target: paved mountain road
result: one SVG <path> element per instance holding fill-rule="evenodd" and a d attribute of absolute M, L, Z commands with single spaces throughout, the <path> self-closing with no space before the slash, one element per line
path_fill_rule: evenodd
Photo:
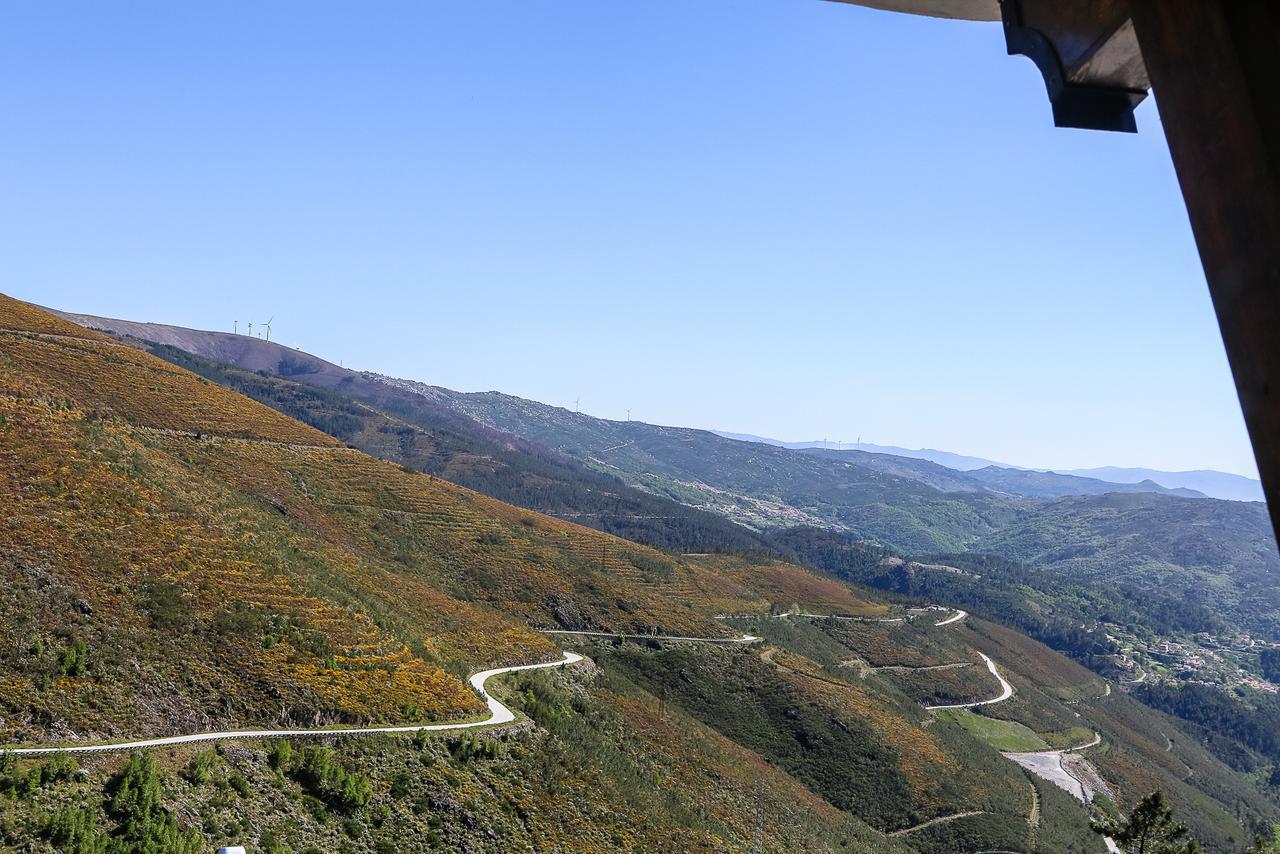
<path fill-rule="evenodd" d="M 510 723 L 515 720 L 515 714 L 506 706 L 486 691 L 485 686 L 488 679 L 511 672 L 558 667 L 582 661 L 584 656 L 566 651 L 560 661 L 495 668 L 474 674 L 467 680 L 486 702 L 490 712 L 489 718 L 477 721 L 436 724 L 380 727 L 320 729 L 275 729 L 211 732 L 93 745 L 0 748 L 0 754 L 33 755 L 60 753 L 94 753 L 162 747 L 216 740 L 232 740 L 301 737 L 317 737 L 401 733 L 453 731 Z"/>
<path fill-rule="evenodd" d="M 994 661 L 984 653 L 979 651 L 978 655 L 984 660 L 989 671 L 1000 683 L 1002 690 L 998 696 L 990 699 L 967 703 L 932 705 L 924 707 L 930 710 L 963 709 L 999 703 L 1008 699 L 1014 694 L 1014 688 L 1003 676 L 999 671 Z"/>
<path fill-rule="evenodd" d="M 542 634 L 555 635 L 632 639 L 678 641 L 703 643 L 748 644 L 759 642 L 762 638 L 748 634 L 735 638 L 702 638 L 687 636 L 653 635 L 647 634 L 634 634 L 600 631 L 560 630 L 539 630 Z"/>

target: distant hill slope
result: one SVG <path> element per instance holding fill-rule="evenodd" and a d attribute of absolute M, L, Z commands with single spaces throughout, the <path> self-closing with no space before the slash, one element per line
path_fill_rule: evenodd
<path fill-rule="evenodd" d="M 1008 486 L 1021 485 L 1030 491 L 1014 493 L 1034 497 L 1053 497 L 1070 494 L 1101 494 L 1106 491 L 1127 492 L 1162 492 L 1190 497 L 1203 496 L 1227 500 L 1265 501 L 1260 481 L 1256 479 L 1212 470 L 1202 470 L 1175 472 L 1144 468 L 1100 467 L 1094 468 L 1056 471 L 1056 475 L 1069 476 L 1102 481 L 1111 487 L 1101 489 L 1087 484 L 1061 481 L 1059 488 L 1027 486 L 1026 482 L 1009 478 L 1002 481 Z M 934 449 L 912 449 L 896 446 L 828 441 L 788 442 L 760 436 L 722 431 L 712 431 L 720 436 L 741 441 L 760 443 L 796 450 L 813 449 L 862 451 L 930 461 L 965 473 L 992 468 L 1009 472 L 1054 475 L 1054 470 L 1028 468 Z M 1001 482 L 992 475 L 990 482 Z"/>
<path fill-rule="evenodd" d="M 1257 479 L 1211 470 L 1201 470 L 1173 472 L 1141 468 L 1103 467 L 1090 469 L 1070 470 L 1061 473 L 1121 483 L 1151 481 L 1166 487 L 1193 489 L 1215 498 L 1231 500 L 1261 502 L 1266 500 L 1260 483 Z"/>
<path fill-rule="evenodd" d="M 867 443 L 818 440 L 799 442 L 790 442 L 748 434 L 719 431 L 712 431 L 723 437 L 737 440 L 769 444 L 794 450 L 814 448 L 837 450 L 854 450 L 930 461 L 958 471 L 967 471 L 993 466 L 1005 468 L 1016 468 L 1009 465 L 982 458 L 933 449 L 910 449 L 899 446 Z"/>
<path fill-rule="evenodd" d="M 1189 489 L 1168 489 L 1149 480 L 1134 484 L 1113 483 L 1097 479 L 1037 471 L 992 466 L 955 473 L 950 468 L 934 462 L 854 450 L 835 450 L 823 448 L 803 448 L 798 452 L 828 456 L 832 460 L 849 461 L 886 470 L 893 466 L 898 472 L 909 473 L 926 484 L 947 492 L 976 492 L 991 491 L 1017 497 L 1034 498 L 1053 498 L 1071 495 L 1101 495 L 1109 493 L 1153 493 L 1189 498 L 1205 498 L 1205 494 Z"/>
<path fill-rule="evenodd" d="M 1143 492 L 1060 497 L 1050 501 L 1009 496 L 980 481 L 984 473 L 960 473 L 929 462 L 854 451 L 796 450 L 726 439 L 705 431 L 604 420 L 497 393 L 463 394 L 423 384 L 387 379 L 390 383 L 454 407 L 485 423 L 560 449 L 626 478 L 629 482 L 760 527 L 803 524 L 831 528 L 902 551 L 920 553 L 951 551 L 988 552 L 1092 578 L 1110 573 L 1153 593 L 1217 607 L 1226 620 L 1280 639 L 1280 556 L 1264 505 Z M 1045 491 L 1059 483 L 1058 476 L 1032 472 L 1023 481 Z"/>
<path fill-rule="evenodd" d="M 275 371 L 318 384 L 341 382 L 374 404 L 416 405 L 454 414 L 561 454 L 649 493 L 717 514 L 760 530 L 799 525 L 826 527 L 910 553 L 984 551 L 1090 575 L 1112 571 L 1159 594 L 1222 604 L 1226 619 L 1269 634 L 1280 633 L 1280 559 L 1263 505 L 1137 492 L 1126 502 L 1095 493 L 1069 501 L 1062 489 L 1097 492 L 1098 481 L 1048 473 L 995 469 L 960 472 L 928 461 L 858 451 L 796 450 L 724 438 L 708 431 L 605 420 L 495 392 L 462 393 L 418 382 L 346 371 L 309 356 L 254 339 L 221 333 L 166 332 L 205 352 L 235 353 L 225 348 L 241 347 L 245 364 L 275 364 Z M 138 325 L 91 317 L 93 326 L 138 332 Z M 1055 504 L 1021 496 L 1018 491 L 1046 498 L 1062 496 Z"/>
<path fill-rule="evenodd" d="M 993 489 L 1030 498 L 1055 498 L 1076 495 L 1086 496 L 1113 493 L 1147 493 L 1169 495 L 1187 498 L 1207 498 L 1205 493 L 1190 488 L 1169 488 L 1147 479 L 1132 484 L 1108 481 L 1091 477 L 1039 471 L 993 467 L 967 471 L 967 476 Z"/>
<path fill-rule="evenodd" d="M 66 314 L 78 322 L 154 343 L 155 354 L 333 435 L 352 446 L 507 501 L 658 547 L 680 552 L 707 552 L 723 549 L 748 551 L 768 548 L 759 534 L 718 516 L 630 486 L 609 473 L 598 471 L 544 446 L 481 424 L 453 409 L 302 352 L 247 336 Z"/>

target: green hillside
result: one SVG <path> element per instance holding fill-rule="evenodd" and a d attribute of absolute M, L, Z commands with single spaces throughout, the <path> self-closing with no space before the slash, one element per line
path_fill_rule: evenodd
<path fill-rule="evenodd" d="M 876 638 L 839 623 L 767 616 L 786 609 L 890 620 L 898 608 L 827 577 L 777 559 L 671 555 L 505 503 L 342 446 L 307 426 L 129 346 L 65 326 L 19 302 L 0 303 L 0 485 L 4 499 L 0 742 L 65 743 L 253 726 L 454 720 L 476 715 L 480 702 L 458 677 L 485 666 L 550 658 L 556 651 L 542 626 L 727 638 L 748 629 L 767 638 L 765 647 L 575 640 L 592 661 L 574 669 L 513 677 L 493 689 L 526 717 L 486 739 L 388 737 L 286 742 L 236 741 L 160 749 L 151 759 L 106 754 L 85 759 L 79 772 L 64 760 L 0 759 L 0 831 L 5 845 L 133 851 L 148 838 L 180 851 L 236 841 L 276 852 L 317 846 L 365 851 L 489 848 L 743 850 L 759 837 L 768 850 L 947 851 L 958 846 L 1087 851 L 1086 812 L 1045 796 L 1037 824 L 1031 806 L 1037 785 L 974 734 L 921 708 L 935 687 L 888 673 L 862 676 L 842 663 L 893 649 L 902 661 L 987 650 L 1037 703 L 1018 710 L 1020 723 L 1050 741 L 1065 713 L 1052 704 L 1096 695 L 1097 680 L 1023 637 L 921 625 Z M 1244 822 L 1275 815 L 1250 782 L 1208 757 L 1188 756 L 1200 763 L 1191 789 L 1158 763 L 1117 763 L 1107 773 L 1122 801 L 1133 802 L 1151 784 L 1164 787 L 1207 841 L 1244 840 Z M 1145 757 L 1138 733 L 1116 729 L 1115 745 Z M 953 693 L 987 691 L 977 672 L 955 679 Z"/>
<path fill-rule="evenodd" d="M 1211 609 L 1230 624 L 1280 640 L 1280 556 L 1264 505 L 1142 492 L 1076 496 L 1042 500 L 993 492 L 970 473 L 955 472 L 925 461 L 856 452 L 790 449 L 732 440 L 704 431 L 598 419 L 496 393 L 462 394 L 419 384 L 388 380 L 452 407 L 484 423 L 566 452 L 625 478 L 633 484 L 765 530 L 799 525 L 824 528 L 904 554 L 969 553 L 996 555 L 1054 571 L 1062 578 L 1103 579 L 1153 595 Z"/>

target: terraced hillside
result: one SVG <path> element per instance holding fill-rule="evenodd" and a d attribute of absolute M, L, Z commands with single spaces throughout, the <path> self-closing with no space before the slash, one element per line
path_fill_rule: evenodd
<path fill-rule="evenodd" d="M 468 719 L 484 708 L 459 677 L 485 666 L 555 658 L 556 646 L 538 627 L 731 639 L 747 629 L 768 639 L 766 647 L 555 636 L 592 659 L 572 669 L 517 676 L 492 688 L 525 716 L 516 728 L 477 737 L 244 741 L 166 748 L 149 759 L 106 755 L 85 759 L 82 775 L 63 760 L 0 759 L 0 838 L 5 846 L 114 844 L 141 851 L 140 837 L 170 840 L 169 851 L 240 842 L 274 851 L 349 847 L 355 850 L 750 850 L 1096 850 L 1083 807 L 1035 781 L 965 725 L 923 708 L 934 697 L 966 700 L 988 687 L 979 671 L 932 682 L 878 667 L 994 659 L 1018 688 L 1018 721 L 1047 742 L 1070 735 L 1065 708 L 1101 729 L 1089 707 L 1102 682 L 1016 634 L 930 618 L 778 559 L 670 555 L 502 502 L 346 447 L 278 413 L 135 349 L 59 323 L 26 304 L 0 302 L 0 572 L 0 743 L 66 743 L 233 728 Z M 1152 720 L 1184 742 L 1175 724 L 1130 704 L 1105 734 L 1122 761 L 1098 768 L 1123 804 L 1131 804 L 1153 786 L 1165 787 L 1198 833 L 1229 850 L 1252 822 L 1276 812 L 1250 782 L 1188 746 L 1156 764 L 1147 751 Z M 843 620 L 813 620 L 802 613 L 837 613 Z"/>
<path fill-rule="evenodd" d="M 70 315 L 66 316 L 148 344 L 153 354 L 250 397 L 370 453 L 446 479 L 497 498 L 661 548 L 678 551 L 750 550 L 764 548 L 760 535 L 723 518 L 629 486 L 611 474 L 601 472 L 543 446 L 485 426 L 463 414 L 414 393 L 281 345 L 246 336 L 188 330 L 178 327 Z"/>
<path fill-rule="evenodd" d="M 656 629 L 713 636 L 733 633 L 710 616 L 717 609 L 765 608 L 766 599 L 741 582 L 580 526 L 534 514 L 343 447 L 327 436 L 160 360 L 6 299 L 0 301 L 0 490 L 5 511 L 0 542 L 0 633 L 0 743 L 70 743 L 242 727 L 468 719 L 485 707 L 458 677 L 480 666 L 552 657 L 555 645 L 528 625 Z M 0 760 L 0 836 L 7 847 L 45 838 L 58 846 L 105 833 L 123 844 L 141 821 L 158 834 L 179 833 L 159 811 L 136 817 L 102 793 L 118 775 L 140 775 L 162 787 L 168 817 L 208 844 L 230 840 L 357 841 L 357 851 L 396 838 L 408 826 L 423 847 L 447 848 L 489 826 L 481 838 L 580 839 L 582 850 L 613 850 L 620 839 L 639 846 L 714 847 L 755 831 L 748 817 L 707 815 L 713 790 L 733 796 L 735 774 L 749 792 L 759 774 L 782 794 L 765 800 L 792 821 L 764 833 L 780 845 L 873 850 L 885 842 L 852 815 L 839 813 L 723 738 L 710 744 L 707 764 L 656 800 L 638 784 L 653 762 L 680 763 L 656 748 L 640 764 L 615 737 L 623 712 L 644 718 L 644 695 L 624 702 L 625 685 L 576 704 L 571 722 L 546 717 L 561 706 L 521 694 L 515 701 L 548 725 L 533 738 L 473 755 L 403 740 L 375 753 L 342 745 L 342 773 L 313 769 L 324 757 L 308 756 L 291 764 L 246 745 L 204 760 L 198 747 L 172 749 L 151 770 L 122 766 L 122 758 L 87 759 L 88 778 L 75 780 L 49 763 Z M 398 783 L 406 763 L 441 762 L 438 771 Z M 674 723 L 649 728 L 659 742 L 679 745 Z M 393 835 L 385 817 L 402 808 L 411 816 Z M 573 755 L 582 740 L 614 760 Z M 583 803 L 576 786 L 585 778 L 599 794 Z M 841 598 L 851 607 L 870 607 L 846 590 Z M 522 784 L 493 785 L 493 772 Z M 212 769 L 179 773 L 189 761 Z M 473 801 L 484 791 L 493 815 Z M 330 778 L 353 790 L 329 790 Z M 802 588 L 814 577 L 796 570 Z"/>
<path fill-rule="evenodd" d="M 83 323 L 192 351 L 250 369 L 338 391 L 439 434 L 451 415 L 453 428 L 474 436 L 478 429 L 519 444 L 525 459 L 555 459 L 613 480 L 615 487 L 562 490 L 541 477 L 513 485 L 461 455 L 453 469 L 406 462 L 516 503 L 566 515 L 615 533 L 681 551 L 778 547 L 772 529 L 809 525 L 908 554 L 968 553 L 1010 557 L 1073 579 L 1116 578 L 1164 611 L 1185 604 L 1218 614 L 1232 626 L 1280 639 L 1280 554 L 1263 504 L 1190 498 L 1197 493 L 1142 484 L 1120 485 L 1079 477 L 1002 469 L 959 472 L 924 460 L 858 451 L 788 448 L 731 439 L 706 431 L 600 419 L 495 392 L 467 394 L 424 383 L 345 371 L 318 358 L 247 337 L 69 314 Z M 382 440 L 359 439 L 372 452 L 395 459 L 407 453 L 385 430 Z M 708 525 L 710 512 L 758 530 L 758 534 Z M 209 366 L 209 375 L 242 388 L 246 383 Z M 1139 620 L 1130 627 L 1165 633 L 1168 627 Z M 666 505 L 646 505 L 635 497 L 645 491 Z M 288 412 L 289 406 L 263 392 L 261 398 Z M 597 498 L 607 495 L 614 506 L 601 507 Z"/>

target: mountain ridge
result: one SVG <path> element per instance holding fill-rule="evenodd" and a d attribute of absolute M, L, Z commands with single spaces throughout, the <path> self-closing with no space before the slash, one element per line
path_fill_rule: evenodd
<path fill-rule="evenodd" d="M 1193 497 L 1190 493 L 1199 493 L 1207 497 L 1240 501 L 1266 501 L 1260 481 L 1255 478 L 1211 469 L 1173 471 L 1141 467 L 1108 466 L 1074 469 L 1059 469 L 1022 466 L 930 448 L 912 449 L 899 446 L 862 443 L 833 442 L 826 440 L 791 442 L 750 434 L 713 430 L 717 435 L 734 440 L 759 443 L 795 450 L 815 449 L 836 450 L 853 450 L 927 460 L 964 473 L 990 468 L 1086 478 L 1121 486 L 1134 485 L 1150 486 L 1139 491 L 1168 491 Z"/>

